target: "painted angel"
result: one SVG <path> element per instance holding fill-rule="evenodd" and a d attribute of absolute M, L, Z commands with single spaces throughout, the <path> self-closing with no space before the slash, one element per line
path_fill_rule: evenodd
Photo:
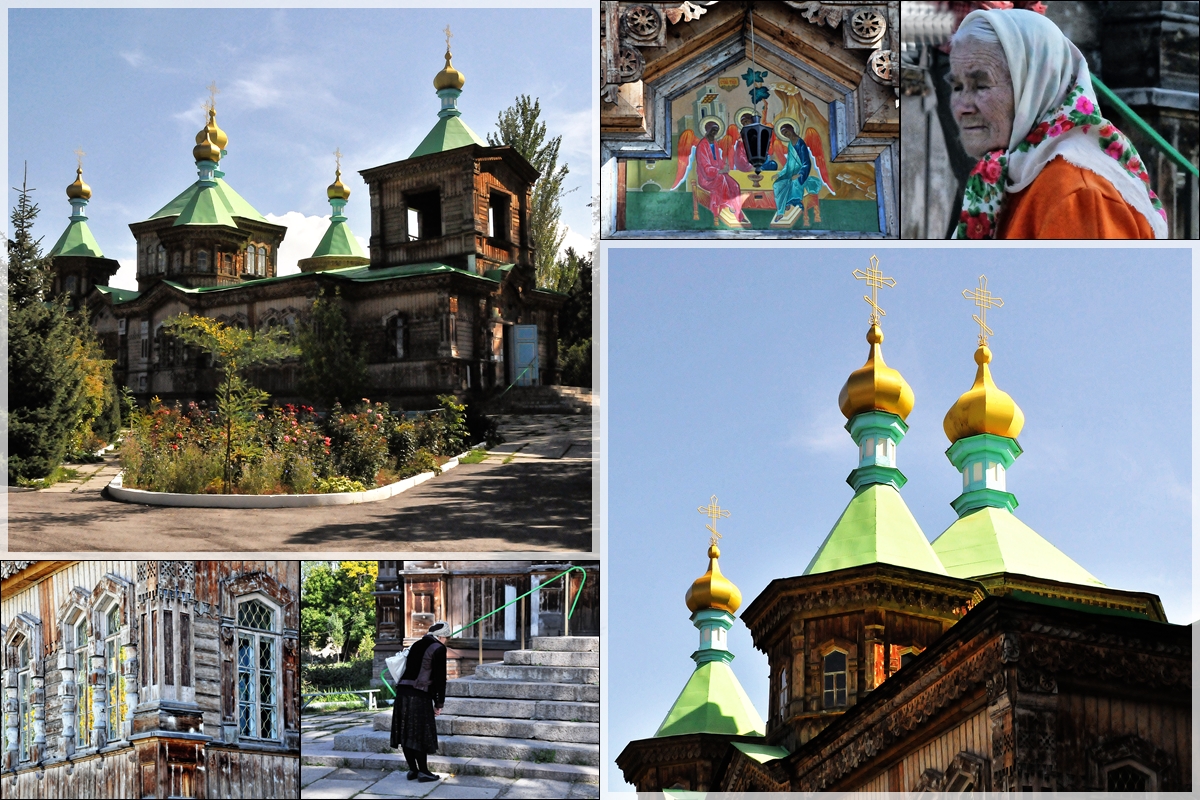
<path fill-rule="evenodd" d="M 743 201 L 741 190 L 736 180 L 729 175 L 733 145 L 737 137 L 732 125 L 719 140 L 723 125 L 716 117 L 708 117 L 701 121 L 706 135 L 700 139 L 688 128 L 681 133 L 678 148 L 678 163 L 676 181 L 672 190 L 684 185 L 689 174 L 694 174 L 696 187 L 693 191 L 693 219 L 698 219 L 698 203 L 705 202 L 712 214 L 715 222 L 720 221 L 731 227 L 748 227 L 749 223 L 741 209 Z"/>

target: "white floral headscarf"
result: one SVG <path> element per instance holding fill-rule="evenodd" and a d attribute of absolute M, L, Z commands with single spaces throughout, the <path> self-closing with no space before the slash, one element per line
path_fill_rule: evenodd
<path fill-rule="evenodd" d="M 1008 62 L 1014 93 L 1014 124 L 1007 150 L 998 149 L 985 154 L 970 172 L 955 238 L 995 238 L 996 220 L 1007 193 L 1018 192 L 1029 186 L 1051 160 L 1060 156 L 1072 164 L 1095 173 L 1111 182 L 1126 202 L 1145 217 L 1157 238 L 1167 237 L 1166 215 L 1161 202 L 1150 188 L 1148 174 L 1131 141 L 1100 115 L 1087 64 L 1079 49 L 1049 20 L 1040 14 L 1022 9 L 974 10 L 963 21 L 961 28 L 980 17 L 992 28 L 1000 42 Z"/>

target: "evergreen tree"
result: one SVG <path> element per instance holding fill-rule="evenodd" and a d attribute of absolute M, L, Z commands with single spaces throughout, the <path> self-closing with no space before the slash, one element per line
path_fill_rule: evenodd
<path fill-rule="evenodd" d="M 84 412 L 86 371 L 78 356 L 82 343 L 63 303 L 46 302 L 45 295 L 49 282 L 48 260 L 41 255 L 40 240 L 32 238 L 32 227 L 39 210 L 29 197 L 32 190 L 23 182 L 12 215 L 13 237 L 8 240 L 7 254 L 8 290 L 7 314 L 9 354 L 8 479 L 10 484 L 44 478 L 61 464 L 78 423 Z"/>
<path fill-rule="evenodd" d="M 547 127 L 540 119 L 540 101 L 521 94 L 513 104 L 498 116 L 496 134 L 488 134 L 487 139 L 490 146 L 508 145 L 514 147 L 541 174 L 533 186 L 530 215 L 530 228 L 533 241 L 537 286 L 551 288 L 562 281 L 557 279 L 558 251 L 565 237 L 565 231 L 560 227 L 561 211 L 560 201 L 565 192 L 563 185 L 569 171 L 566 164 L 559 166 L 558 162 L 562 136 L 547 139 Z"/>
<path fill-rule="evenodd" d="M 573 275 L 572 284 L 563 291 L 569 296 L 560 310 L 558 322 L 560 369 L 560 380 L 564 385 L 590 387 L 592 382 L 591 344 L 592 338 L 592 258 L 578 256 L 572 248 L 568 248 L 561 265 L 561 272 Z"/>
<path fill-rule="evenodd" d="M 370 387 L 370 378 L 366 361 L 366 342 L 362 340 L 355 341 L 349 331 L 345 314 L 337 297 L 326 298 L 323 289 L 313 303 L 310 320 L 300 325 L 297 338 L 302 366 L 299 387 L 305 397 L 326 408 L 332 408 L 338 401 L 350 406 L 366 395 Z"/>

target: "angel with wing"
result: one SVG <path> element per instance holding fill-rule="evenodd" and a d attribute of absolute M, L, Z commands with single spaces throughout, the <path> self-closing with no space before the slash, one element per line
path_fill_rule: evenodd
<path fill-rule="evenodd" d="M 747 228 L 751 224 L 742 211 L 743 196 L 737 181 L 729 175 L 734 141 L 737 137 L 732 125 L 727 131 L 723 122 L 713 115 L 701 120 L 700 126 L 705 133 L 701 139 L 690 128 L 682 131 L 678 145 L 678 163 L 676 181 L 671 190 L 677 189 L 687 181 L 689 174 L 694 176 L 693 201 L 693 219 L 699 219 L 698 204 L 704 202 L 714 217 L 714 224 L 722 222 L 731 227 Z"/>

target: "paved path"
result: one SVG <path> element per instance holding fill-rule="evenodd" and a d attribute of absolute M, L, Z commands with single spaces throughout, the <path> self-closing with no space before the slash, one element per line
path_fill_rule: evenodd
<path fill-rule="evenodd" d="M 305 764 L 303 754 L 327 750 L 334 734 L 357 727 L 369 730 L 376 711 L 345 711 L 329 714 L 302 714 L 302 737 L 301 798 L 355 798 L 359 800 L 381 800 L 386 797 L 477 798 L 599 798 L 599 785 L 530 778 L 496 777 L 455 773 L 457 764 L 466 765 L 470 760 L 430 757 L 430 767 L 444 778 L 432 784 L 406 780 L 406 772 L 368 767 L 336 767 Z"/>
<path fill-rule="evenodd" d="M 592 550 L 592 475 L 590 415 L 513 415 L 499 418 L 506 442 L 481 464 L 463 465 L 388 500 L 351 506 L 252 510 L 163 508 L 110 501 L 101 492 L 116 468 L 108 465 L 83 483 L 63 484 L 36 492 L 8 493 L 9 550 L 32 552 L 77 551 L 288 551 L 292 550 L 480 552 L 542 550 L 585 552 Z"/>

